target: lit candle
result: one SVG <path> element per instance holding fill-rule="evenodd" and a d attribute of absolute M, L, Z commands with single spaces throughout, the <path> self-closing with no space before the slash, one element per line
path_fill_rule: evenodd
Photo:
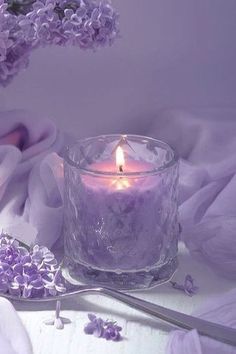
<path fill-rule="evenodd" d="M 104 172 L 103 176 L 83 175 L 81 179 L 82 182 L 80 186 L 81 190 L 80 195 L 82 207 L 81 211 L 83 214 L 83 247 L 81 250 L 81 260 L 98 268 L 105 268 L 111 270 L 129 270 L 135 267 L 142 269 L 149 267 L 159 259 L 162 242 L 164 236 L 157 223 L 157 208 L 158 200 L 161 196 L 158 187 L 159 179 L 157 175 L 153 176 L 140 176 L 137 174 L 154 169 L 153 165 L 144 161 L 140 161 L 130 160 L 126 161 L 122 147 L 118 146 L 115 155 L 116 159 L 107 161 L 97 162 L 90 165 L 90 170 L 96 172 Z M 106 175 L 107 172 L 114 173 L 114 175 Z M 133 175 L 128 175 L 131 173 L 136 173 Z M 158 231 L 159 237 L 156 236 Z"/>
<path fill-rule="evenodd" d="M 135 137 L 133 147 L 137 149 L 138 153 L 128 147 L 118 143 L 115 148 L 101 144 L 98 138 L 99 148 L 106 150 L 100 155 L 88 146 L 88 152 L 82 149 L 82 166 L 77 174 L 76 167 L 65 166 L 65 180 L 70 182 L 65 184 L 66 192 L 65 204 L 66 212 L 65 224 L 68 230 L 65 241 L 66 253 L 74 262 L 76 271 L 79 277 L 87 279 L 91 276 L 91 280 L 121 288 L 133 288 L 134 284 L 121 284 L 125 279 L 136 284 L 141 283 L 140 287 L 145 287 L 151 284 L 167 278 L 172 274 L 176 266 L 175 258 L 177 247 L 178 230 L 175 228 L 177 207 L 173 182 L 174 174 L 171 168 L 159 173 L 157 166 L 163 164 L 162 160 L 173 157 L 170 152 L 160 149 L 156 152 L 136 143 Z M 159 275 L 163 262 L 167 268 Z M 77 152 L 73 150 L 72 157 L 76 156 Z M 91 152 L 95 154 L 96 158 L 91 158 Z M 177 165 L 173 164 L 174 170 Z"/>
<path fill-rule="evenodd" d="M 90 170 L 96 172 L 95 171 L 104 172 L 105 176 L 99 177 L 98 175 L 95 179 L 94 176 L 87 175 L 81 177 L 84 183 L 91 188 L 98 189 L 105 187 L 109 193 L 113 190 L 121 190 L 139 185 L 139 187 L 143 184 L 143 188 L 148 185 L 154 182 L 157 183 L 157 178 L 150 177 L 148 178 L 138 177 L 135 175 L 127 177 L 130 173 L 138 174 L 147 171 L 151 170 L 155 167 L 150 163 L 143 161 L 128 160 L 126 164 L 124 153 L 122 147 L 118 146 L 115 153 L 115 160 L 110 160 L 99 162 L 94 163 L 90 165 Z M 115 174 L 110 176 L 111 177 L 106 176 L 106 173 L 113 173 Z"/>

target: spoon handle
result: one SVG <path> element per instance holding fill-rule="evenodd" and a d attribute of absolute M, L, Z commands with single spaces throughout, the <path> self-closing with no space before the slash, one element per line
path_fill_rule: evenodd
<path fill-rule="evenodd" d="M 119 301 L 128 305 L 133 308 L 141 311 L 177 326 L 182 328 L 188 330 L 196 329 L 200 334 L 210 337 L 217 340 L 230 345 L 236 346 L 236 329 L 235 329 L 211 322 L 179 312 L 145 301 L 135 297 L 112 289 L 104 288 L 100 288 L 100 292 Z"/>

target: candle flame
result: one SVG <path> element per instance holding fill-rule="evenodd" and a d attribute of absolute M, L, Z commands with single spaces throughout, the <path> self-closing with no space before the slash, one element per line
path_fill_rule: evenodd
<path fill-rule="evenodd" d="M 124 167 L 125 163 L 124 153 L 121 147 L 119 146 L 118 145 L 116 152 L 116 165 L 119 171 L 119 172 L 123 172 Z"/>

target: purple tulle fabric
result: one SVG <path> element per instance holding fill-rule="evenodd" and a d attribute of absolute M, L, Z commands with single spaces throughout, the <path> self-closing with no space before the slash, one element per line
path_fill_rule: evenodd
<path fill-rule="evenodd" d="M 219 274 L 236 280 L 236 216 L 210 216 L 212 217 L 207 217 L 193 228 L 186 228 L 184 235 L 185 242 L 191 253 L 195 255 L 199 260 L 203 260 L 215 270 Z"/>
<path fill-rule="evenodd" d="M 236 146 L 236 109 L 206 109 L 204 110 L 192 110 L 188 112 L 174 110 L 162 113 L 154 122 L 149 131 L 156 136 L 167 141 L 176 148 L 181 158 L 180 167 L 180 191 L 179 195 L 180 205 L 180 218 L 182 229 L 182 238 L 192 255 L 209 265 L 212 270 L 225 277 L 236 279 L 236 202 L 236 160 L 235 156 Z M 200 337 L 196 331 L 186 332 L 179 330 L 172 333 L 167 348 L 167 354 L 231 354 L 236 353 L 236 349 L 204 337 Z M 196 312 L 200 317 L 236 328 L 236 289 L 231 292 L 207 304 L 202 311 Z"/>
<path fill-rule="evenodd" d="M 166 350 L 166 354 L 236 354 L 236 348 L 205 337 L 198 334 L 196 330 L 186 332 L 182 330 L 177 330 L 170 334 L 169 341 Z M 236 328 L 236 289 L 231 291 L 214 299 L 209 300 L 200 311 L 194 313 L 194 315 L 207 320 L 234 328 Z"/>
<path fill-rule="evenodd" d="M 180 169 L 180 191 L 179 195 L 180 203 L 180 218 L 182 229 L 182 238 L 191 253 L 210 265 L 214 271 L 226 277 L 236 279 L 236 239 L 235 235 L 236 213 L 236 160 L 235 156 L 236 146 L 236 109 L 206 109 L 186 112 L 174 110 L 163 113 L 153 122 L 153 126 L 147 132 L 167 141 L 176 148 L 181 158 Z"/>

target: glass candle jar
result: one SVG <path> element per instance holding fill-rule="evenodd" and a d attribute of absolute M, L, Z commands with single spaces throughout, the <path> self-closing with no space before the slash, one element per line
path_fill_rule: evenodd
<path fill-rule="evenodd" d="M 81 282 L 103 285 L 118 289 L 133 289 L 148 288 L 170 279 L 177 267 L 177 248 L 179 233 L 177 196 L 178 182 L 178 160 L 174 151 L 169 145 L 161 141 L 151 138 L 133 135 L 105 135 L 81 140 L 66 149 L 64 161 L 65 185 L 64 216 L 64 234 L 65 254 L 67 259 L 70 275 Z"/>

